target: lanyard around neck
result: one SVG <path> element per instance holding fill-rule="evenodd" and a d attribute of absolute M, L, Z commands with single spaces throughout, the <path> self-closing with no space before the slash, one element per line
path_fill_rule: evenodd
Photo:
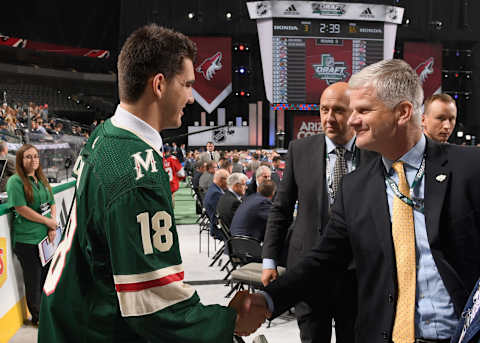
<path fill-rule="evenodd" d="M 402 193 L 401 193 L 396 182 L 385 172 L 385 177 L 388 184 L 395 195 L 396 196 L 405 203 L 423 214 L 424 212 L 424 200 L 419 198 L 414 197 L 415 191 L 414 193 L 415 188 L 419 186 L 423 177 L 425 173 L 425 154 L 422 159 L 421 165 L 416 174 L 412 185 L 410 188 L 410 198 Z"/>

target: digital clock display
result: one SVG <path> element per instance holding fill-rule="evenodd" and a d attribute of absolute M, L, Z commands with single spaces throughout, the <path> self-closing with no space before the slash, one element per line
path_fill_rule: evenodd
<path fill-rule="evenodd" d="M 320 23 L 319 29 L 319 33 L 337 34 L 341 32 L 341 25 L 338 23 Z"/>

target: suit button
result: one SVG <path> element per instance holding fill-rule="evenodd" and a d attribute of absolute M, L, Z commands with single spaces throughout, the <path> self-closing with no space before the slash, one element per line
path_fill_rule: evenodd
<path fill-rule="evenodd" d="M 393 303 L 394 299 L 392 294 L 389 294 L 388 297 L 388 301 L 389 303 Z"/>
<path fill-rule="evenodd" d="M 388 342 L 389 338 L 389 337 L 388 333 L 384 331 L 385 332 L 382 332 L 383 337 L 384 341 Z"/>

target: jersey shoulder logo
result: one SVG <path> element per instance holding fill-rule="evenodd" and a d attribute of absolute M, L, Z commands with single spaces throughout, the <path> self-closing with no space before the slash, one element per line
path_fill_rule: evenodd
<path fill-rule="evenodd" d="M 222 53 L 220 52 L 216 52 L 213 56 L 209 57 L 202 61 L 202 62 L 196 69 L 197 72 L 202 74 L 206 80 L 211 80 L 217 71 L 221 69 L 222 67 L 221 61 L 222 57 Z"/>
<path fill-rule="evenodd" d="M 134 158 L 134 163 L 136 174 L 136 180 L 138 180 L 145 176 L 143 172 L 142 173 L 142 168 L 146 172 L 148 172 L 151 168 L 151 172 L 156 173 L 158 170 L 156 166 L 156 162 L 153 153 L 153 149 L 146 149 L 145 152 L 145 160 L 142 156 L 142 152 L 138 152 L 130 156 Z"/>

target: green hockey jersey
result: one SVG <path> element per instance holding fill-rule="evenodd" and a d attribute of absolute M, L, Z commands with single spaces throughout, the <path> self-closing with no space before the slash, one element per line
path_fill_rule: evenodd
<path fill-rule="evenodd" d="M 157 133 L 160 144 L 152 143 L 151 135 L 145 134 L 145 124 L 119 106 L 114 117 L 97 128 L 83 149 L 74 167 L 77 179 L 77 188 L 70 223 L 52 261 L 44 289 L 41 308 L 38 339 L 39 343 L 80 342 L 84 343 L 111 342 L 163 342 L 167 343 L 208 342 L 232 342 L 236 314 L 233 309 L 217 305 L 203 306 L 193 288 L 183 282 L 184 276 L 171 200 L 169 177 L 162 168 L 161 139 Z"/>

